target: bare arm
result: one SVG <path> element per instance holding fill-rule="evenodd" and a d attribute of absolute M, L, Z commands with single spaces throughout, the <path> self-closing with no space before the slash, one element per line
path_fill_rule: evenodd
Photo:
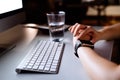
<path fill-rule="evenodd" d="M 120 23 L 117 24 L 113 25 L 112 25 L 104 28 L 98 31 L 99 33 L 100 31 L 100 36 L 101 34 L 100 39 L 107 40 L 111 40 L 116 38 L 120 38 Z"/>
<path fill-rule="evenodd" d="M 79 58 L 84 67 L 92 79 L 93 80 L 119 80 L 120 78 L 120 66 L 118 66 L 118 65 L 107 60 L 98 55 L 96 52 L 91 49 L 87 47 L 80 47 L 79 49 L 78 47 L 78 52 Z"/>

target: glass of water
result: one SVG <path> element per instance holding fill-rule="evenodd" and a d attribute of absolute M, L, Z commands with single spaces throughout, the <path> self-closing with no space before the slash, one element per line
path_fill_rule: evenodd
<path fill-rule="evenodd" d="M 59 42 L 63 41 L 64 37 L 64 31 L 65 17 L 65 12 L 63 11 L 59 11 L 57 12 L 53 12 L 47 13 L 47 18 L 49 27 L 50 39 L 53 41 Z"/>

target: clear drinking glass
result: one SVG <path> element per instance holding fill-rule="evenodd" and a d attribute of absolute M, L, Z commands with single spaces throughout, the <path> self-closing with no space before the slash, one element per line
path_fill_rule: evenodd
<path fill-rule="evenodd" d="M 59 42 L 63 41 L 64 37 L 64 31 L 65 17 L 65 12 L 63 11 L 59 11 L 57 12 L 53 12 L 47 13 L 47 17 L 49 28 L 50 38 L 52 41 L 56 41 Z"/>

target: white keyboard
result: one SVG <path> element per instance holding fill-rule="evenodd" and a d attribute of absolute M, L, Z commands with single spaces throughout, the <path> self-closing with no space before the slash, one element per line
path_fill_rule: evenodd
<path fill-rule="evenodd" d="M 27 72 L 33 72 L 48 73 L 58 73 L 62 57 L 64 46 L 64 44 L 59 42 L 44 41 L 40 40 L 30 52 L 28 52 L 28 54 L 26 56 L 18 66 L 16 69 L 17 74 L 18 73 Z"/>

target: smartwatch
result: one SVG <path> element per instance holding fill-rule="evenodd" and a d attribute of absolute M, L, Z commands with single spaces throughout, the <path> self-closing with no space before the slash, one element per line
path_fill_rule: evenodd
<path fill-rule="evenodd" d="M 74 50 L 74 54 L 78 57 L 79 57 L 77 51 L 78 48 L 82 46 L 83 47 L 90 47 L 92 50 L 94 48 L 94 44 L 91 42 L 87 40 L 76 40 Z"/>

